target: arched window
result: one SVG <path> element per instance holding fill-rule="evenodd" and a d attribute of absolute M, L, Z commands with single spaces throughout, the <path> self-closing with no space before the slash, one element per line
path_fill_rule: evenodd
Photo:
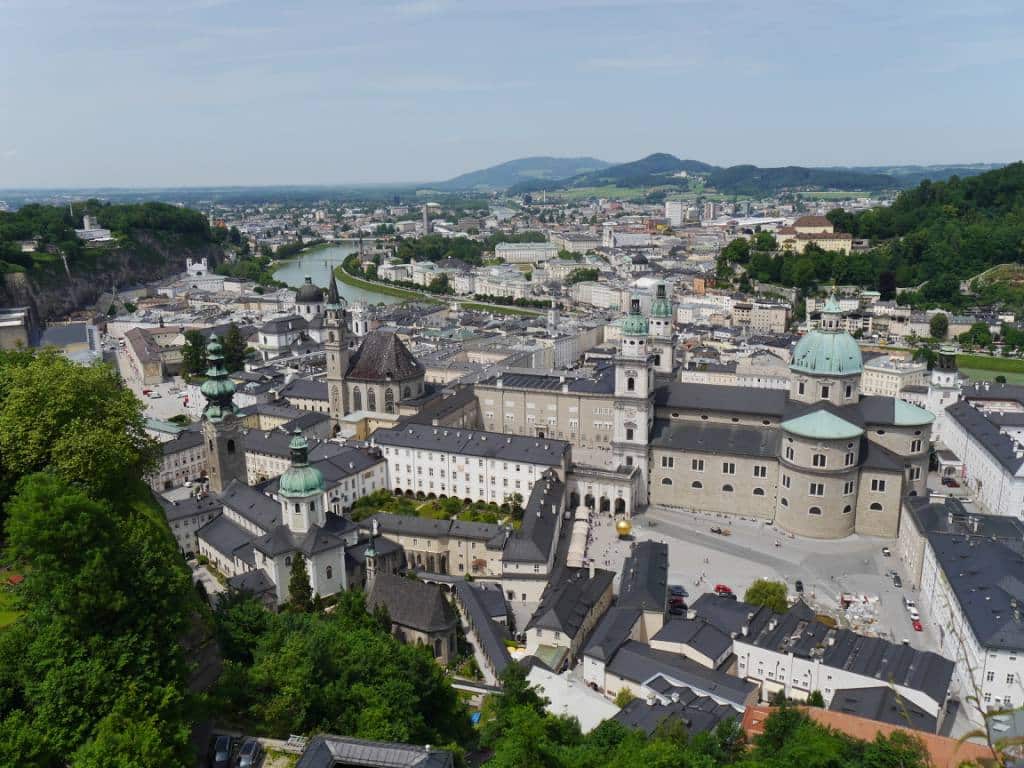
<path fill-rule="evenodd" d="M 368 388 L 367 397 L 367 409 L 370 411 L 376 411 L 376 396 L 375 389 L 371 388 Z"/>
<path fill-rule="evenodd" d="M 359 387 L 352 387 L 352 410 L 357 411 L 363 410 L 363 393 L 359 391 Z"/>
<path fill-rule="evenodd" d="M 394 392 L 393 388 L 389 387 L 385 388 L 384 401 L 384 408 L 385 412 L 391 414 L 395 412 Z"/>
<path fill-rule="evenodd" d="M 817 453 L 812 456 L 812 463 L 814 467 L 826 467 L 826 456 L 823 454 Z"/>
<path fill-rule="evenodd" d="M 290 556 L 286 556 L 285 561 L 285 566 L 290 567 L 292 563 L 292 559 Z"/>
<path fill-rule="evenodd" d="M 726 484 L 722 486 L 722 492 L 728 493 L 732 493 L 734 490 L 732 485 L 730 484 Z"/>
<path fill-rule="evenodd" d="M 328 565 L 325 570 L 326 576 L 328 580 L 333 578 L 333 570 L 332 566 Z"/>
<path fill-rule="evenodd" d="M 671 479 L 666 477 L 667 478 L 662 478 L 661 483 L 662 485 L 671 486 L 673 483 Z"/>
<path fill-rule="evenodd" d="M 660 354 L 656 354 L 654 357 L 654 365 L 656 366 L 660 366 L 661 362 L 661 358 Z"/>
<path fill-rule="evenodd" d="M 435 639 L 434 644 L 434 655 L 436 659 L 442 655 L 442 639 Z"/>
<path fill-rule="evenodd" d="M 882 511 L 882 506 L 879 502 L 875 502 L 870 505 L 870 509 L 873 511 Z"/>
<path fill-rule="evenodd" d="M 693 481 L 691 485 L 692 488 L 697 489 L 702 489 L 703 487 L 702 483 L 699 481 Z"/>
<path fill-rule="evenodd" d="M 808 513 L 811 515 L 819 516 L 822 515 L 822 511 L 820 507 L 813 506 L 809 508 Z"/>
<path fill-rule="evenodd" d="M 765 493 L 764 489 L 760 488 L 754 488 L 753 491 L 753 495 L 758 496 L 763 496 L 766 494 Z"/>
<path fill-rule="evenodd" d="M 850 505 L 846 505 L 843 510 L 843 514 L 848 514 L 853 511 L 852 510 L 852 506 Z"/>
<path fill-rule="evenodd" d="M 232 438 L 227 441 L 227 452 L 232 455 L 235 451 L 235 442 Z"/>
<path fill-rule="evenodd" d="M 403 390 L 403 399 L 407 399 L 411 398 L 411 391 L 410 386 L 406 385 Z"/>
<path fill-rule="evenodd" d="M 780 500 L 781 505 L 785 507 L 788 507 L 789 503 L 788 504 L 788 499 L 784 497 L 783 496 Z"/>
<path fill-rule="evenodd" d="M 627 391 L 635 391 L 635 380 L 632 376 L 627 379 Z"/>
<path fill-rule="evenodd" d="M 295 503 L 294 506 L 294 510 L 295 514 L 300 514 L 301 512 L 301 506 L 299 503 Z"/>

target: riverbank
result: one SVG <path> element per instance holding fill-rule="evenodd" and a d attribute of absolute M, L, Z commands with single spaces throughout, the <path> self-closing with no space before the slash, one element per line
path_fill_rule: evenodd
<path fill-rule="evenodd" d="M 336 267 L 335 272 L 338 279 L 345 284 L 368 291 L 372 291 L 411 301 L 440 304 L 450 301 L 457 302 L 463 309 L 507 315 L 524 316 L 536 316 L 544 314 L 543 311 L 514 306 L 502 305 L 473 301 L 465 301 L 456 296 L 430 294 L 393 286 L 384 283 L 368 280 L 351 275 L 342 267 Z"/>

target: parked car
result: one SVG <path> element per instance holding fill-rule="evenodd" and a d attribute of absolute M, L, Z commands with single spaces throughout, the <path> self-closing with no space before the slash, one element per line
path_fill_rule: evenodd
<path fill-rule="evenodd" d="M 916 608 L 912 608 L 909 610 L 909 614 L 912 621 L 920 621 L 920 614 Z"/>
<path fill-rule="evenodd" d="M 686 599 L 681 596 L 677 595 L 671 595 L 668 600 L 668 604 L 672 606 L 684 604 Z"/>
<path fill-rule="evenodd" d="M 802 594 L 804 591 L 804 586 L 803 581 L 799 579 L 795 581 L 795 591 Z"/>
<path fill-rule="evenodd" d="M 714 588 L 714 592 L 719 595 L 726 594 L 732 594 L 731 588 L 726 585 L 722 584 L 716 584 Z"/>
<path fill-rule="evenodd" d="M 231 755 L 232 749 L 232 740 L 230 736 L 223 735 L 215 737 L 214 743 L 212 768 L 230 768 Z"/>
<path fill-rule="evenodd" d="M 890 557 L 891 555 L 891 551 L 889 547 L 885 546 L 881 550 L 884 557 Z"/>
<path fill-rule="evenodd" d="M 713 534 L 721 534 L 723 529 L 719 526 L 714 526 L 710 528 L 710 530 Z"/>
<path fill-rule="evenodd" d="M 247 738 L 243 743 L 239 752 L 237 764 L 237 768 L 258 768 L 262 761 L 263 751 L 259 742 L 253 738 Z"/>
<path fill-rule="evenodd" d="M 151 399 L 161 399 L 162 395 L 158 392 L 155 392 L 149 395 L 150 400 Z"/>
<path fill-rule="evenodd" d="M 668 590 L 670 595 L 673 596 L 688 597 L 689 595 L 688 591 L 684 587 L 680 585 L 669 585 Z"/>
<path fill-rule="evenodd" d="M 942 484 L 948 487 L 953 488 L 959 488 L 960 484 L 955 478 L 951 477 L 943 477 L 942 480 Z"/>
<path fill-rule="evenodd" d="M 919 632 L 923 631 L 922 623 L 918 620 L 914 620 L 912 623 L 914 630 Z"/>
<path fill-rule="evenodd" d="M 737 596 L 733 593 L 729 592 L 730 593 L 719 593 L 717 596 L 720 598 L 734 601 L 738 600 Z"/>
<path fill-rule="evenodd" d="M 675 616 L 685 616 L 688 608 L 685 603 L 678 603 L 670 605 L 669 610 L 669 614 Z"/>
<path fill-rule="evenodd" d="M 904 599 L 904 603 L 905 607 L 908 611 L 912 610 L 916 610 L 916 604 L 914 600 L 910 598 L 905 596 Z"/>
<path fill-rule="evenodd" d="M 143 388 L 142 393 L 144 396 L 148 396 L 153 393 L 151 389 L 144 389 Z"/>
<path fill-rule="evenodd" d="M 902 588 L 902 582 L 901 577 L 897 574 L 893 574 L 893 583 L 894 587 L 898 588 Z"/>

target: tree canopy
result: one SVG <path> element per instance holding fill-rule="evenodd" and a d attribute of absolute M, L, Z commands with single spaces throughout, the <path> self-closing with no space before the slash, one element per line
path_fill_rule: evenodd
<path fill-rule="evenodd" d="M 776 613 L 784 613 L 788 607 L 787 599 L 788 591 L 785 583 L 781 582 L 762 579 L 756 579 L 744 594 L 744 602 L 756 605 L 766 606 Z"/>

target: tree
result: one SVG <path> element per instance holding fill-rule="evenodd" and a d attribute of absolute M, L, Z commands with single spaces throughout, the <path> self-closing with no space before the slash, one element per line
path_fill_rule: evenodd
<path fill-rule="evenodd" d="M 825 704 L 823 696 L 820 690 L 814 690 L 809 695 L 806 702 L 808 706 L 824 708 Z"/>
<path fill-rule="evenodd" d="M 933 338 L 941 340 L 945 339 L 948 332 L 948 316 L 944 313 L 937 313 L 930 318 L 929 325 L 930 333 Z"/>
<path fill-rule="evenodd" d="M 788 591 L 786 585 L 781 582 L 762 579 L 756 579 L 744 593 L 744 601 L 750 604 L 768 606 L 774 613 L 783 613 L 788 609 L 787 597 Z"/>
<path fill-rule="evenodd" d="M 0 359 L 0 466 L 12 474 L 20 476 L 50 467 L 66 481 L 80 484 L 100 497 L 121 493 L 134 481 L 143 476 L 155 466 L 160 447 L 146 434 L 142 403 L 121 382 L 117 373 L 108 365 L 81 366 L 73 363 L 51 348 L 34 354 L 26 364 L 6 364 Z"/>
<path fill-rule="evenodd" d="M 296 553 L 292 562 L 289 583 L 289 606 L 296 611 L 308 612 L 312 606 L 312 589 L 305 559 L 302 553 Z"/>
<path fill-rule="evenodd" d="M 598 280 L 600 273 L 597 268 L 576 268 L 569 273 L 565 280 L 564 285 L 568 286 L 581 282 L 588 282 Z"/>
<path fill-rule="evenodd" d="M 524 510 L 523 504 L 524 500 L 521 493 L 515 492 L 505 497 L 505 503 L 507 506 L 511 517 L 515 520 L 520 520 L 523 518 Z"/>
<path fill-rule="evenodd" d="M 958 338 L 959 342 L 965 346 L 980 347 L 988 347 L 992 342 L 992 337 L 987 323 L 981 322 L 972 324 L 968 331 L 961 334 Z"/>
<path fill-rule="evenodd" d="M 614 701 L 615 705 L 621 709 L 622 709 L 629 705 L 636 697 L 629 688 L 623 687 L 616 695 Z"/>
<path fill-rule="evenodd" d="M 182 372 L 187 376 L 204 375 L 207 367 L 206 352 L 206 342 L 199 330 L 187 330 L 184 335 L 184 343 L 182 349 Z"/>
<path fill-rule="evenodd" d="M 221 342 L 225 368 L 230 373 L 243 370 L 246 358 L 247 344 L 235 322 L 231 322 L 228 327 Z M 205 358 L 205 349 L 203 357 Z"/>
<path fill-rule="evenodd" d="M 447 273 L 442 273 L 432 278 L 427 289 L 433 293 L 444 294 L 449 292 L 449 278 Z"/>
<path fill-rule="evenodd" d="M 995 382 L 1005 384 L 1007 381 L 1006 376 L 1000 374 L 995 377 Z"/>

